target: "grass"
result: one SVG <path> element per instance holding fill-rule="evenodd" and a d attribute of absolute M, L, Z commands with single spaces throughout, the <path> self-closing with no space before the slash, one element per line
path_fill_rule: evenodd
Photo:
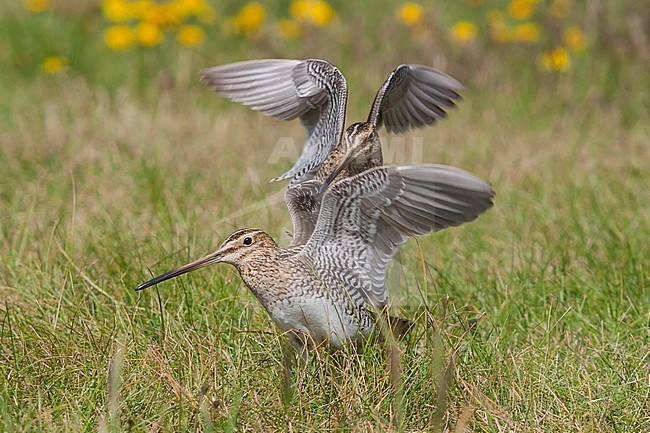
<path fill-rule="evenodd" d="M 231 217 L 283 188 L 265 181 L 286 169 L 291 161 L 267 162 L 276 143 L 284 137 L 302 140 L 301 126 L 276 121 L 216 100 L 200 85 L 163 87 L 154 76 L 145 95 L 128 93 L 131 84 L 111 89 L 73 75 L 20 78 L 13 72 L 0 82 L 0 373 L 0 431 L 389 431 L 394 398 L 384 354 L 379 346 L 360 355 L 319 352 L 296 370 L 296 392 L 285 405 L 281 396 L 282 341 L 268 317 L 231 268 L 219 265 L 137 294 L 132 290 L 139 282 L 213 250 L 234 228 L 258 226 L 287 244 L 288 215 L 281 201 Z M 650 292 L 648 285 L 650 206 L 646 197 L 650 166 L 646 64 L 640 61 L 624 61 L 606 51 L 566 76 L 541 77 L 515 62 L 457 74 L 471 87 L 459 109 L 445 122 L 406 138 L 406 152 L 394 162 L 408 161 L 415 140 L 424 140 L 422 160 L 461 166 L 491 181 L 498 195 L 495 207 L 474 223 L 409 242 L 391 276 L 391 289 L 405 314 L 418 324 L 402 347 L 404 431 L 561 431 L 592 432 L 645 431 L 650 429 Z M 387 69 L 362 70 L 368 60 L 342 63 L 351 84 L 350 122 L 361 118 L 384 74 L 402 57 L 378 59 Z"/>

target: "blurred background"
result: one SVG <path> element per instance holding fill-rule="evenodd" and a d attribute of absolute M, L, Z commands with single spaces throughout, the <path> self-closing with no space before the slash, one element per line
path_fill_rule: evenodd
<path fill-rule="evenodd" d="M 423 161 L 460 166 L 493 183 L 497 205 L 474 223 L 411 242 L 402 249 L 400 272 L 391 281 L 392 289 L 411 288 L 416 297 L 401 301 L 419 326 L 405 349 L 405 425 L 414 430 L 467 424 L 477 431 L 648 431 L 647 367 L 649 310 L 650 162 L 650 6 L 647 0 L 598 1 L 560 0 L 359 1 L 283 0 L 256 2 L 197 0 L 20 0 L 0 4 L 0 377 L 0 428 L 9 431 L 37 425 L 55 431 L 131 426 L 139 430 L 188 430 L 198 425 L 223 429 L 321 431 L 339 424 L 346 431 L 383 431 L 389 425 L 391 392 L 377 358 L 359 358 L 354 380 L 341 384 L 311 364 L 301 385 L 306 396 L 285 407 L 276 392 L 281 355 L 271 323 L 231 269 L 216 267 L 136 295 L 132 289 L 140 282 L 212 251 L 233 229 L 257 225 L 287 245 L 289 221 L 281 196 L 285 185 L 266 182 L 291 167 L 305 137 L 299 122 L 281 122 L 217 98 L 197 78 L 204 67 L 257 58 L 324 58 L 340 68 L 349 84 L 348 124 L 365 118 L 376 91 L 393 68 L 403 63 L 428 64 L 446 72 L 465 84 L 464 99 L 443 123 L 399 137 L 382 134 L 388 163 Z M 448 408 L 439 405 L 441 364 L 449 367 Z"/>
<path fill-rule="evenodd" d="M 227 101 L 218 100 L 198 81 L 198 71 L 205 67 L 255 58 L 323 58 L 337 65 L 350 82 L 349 122 L 364 119 L 374 94 L 389 72 L 401 63 L 427 63 L 456 77 L 468 88 L 459 111 L 439 128 L 420 130 L 406 137 L 385 137 L 388 162 L 432 161 L 459 165 L 477 171 L 494 182 L 533 179 L 522 174 L 546 161 L 564 162 L 545 166 L 554 175 L 578 162 L 590 173 L 601 165 L 615 165 L 612 154 L 636 168 L 647 154 L 634 134 L 648 122 L 650 9 L 646 1 L 464 0 L 455 2 L 321 2 L 320 0 L 271 1 L 271 2 L 208 1 L 208 0 L 26 0 L 3 4 L 0 17 L 0 102 L 3 148 L 5 196 L 10 204 L 16 200 L 11 183 L 32 176 L 39 189 L 43 185 L 33 165 L 54 169 L 65 201 L 71 198 L 70 173 L 82 176 L 103 170 L 121 179 L 111 193 L 121 190 L 119 183 L 127 179 L 119 176 L 120 168 L 140 173 L 139 179 L 152 179 L 148 194 L 154 203 L 166 203 L 165 209 L 179 201 L 190 213 L 195 194 L 174 194 L 163 189 L 167 171 L 176 171 L 187 183 L 199 179 L 184 175 L 186 167 L 196 167 L 193 174 L 232 167 L 233 173 L 220 181 L 229 186 L 243 175 L 255 186 L 290 166 L 305 138 L 298 122 L 285 123 L 266 118 Z M 106 193 L 104 200 L 120 204 L 125 197 L 114 197 L 100 187 L 93 193 Z M 236 211 L 237 207 L 211 216 L 213 223 Z M 275 186 L 260 187 L 260 198 Z"/>
<path fill-rule="evenodd" d="M 635 68 L 640 76 L 650 60 L 648 36 L 649 11 L 644 1 L 623 1 L 617 2 L 558 0 L 466 0 L 455 2 L 387 2 L 377 5 L 367 2 L 285 1 L 247 2 L 196 0 L 143 1 L 127 0 L 78 0 L 74 2 L 50 0 L 26 0 L 4 4 L 1 20 L 3 79 L 5 85 L 49 81 L 53 86 L 57 76 L 83 80 L 91 86 L 103 87 L 112 92 L 125 88 L 137 98 L 146 98 L 164 91 L 197 86 L 196 73 L 201 67 L 245 59 L 269 57 L 322 57 L 341 67 L 353 84 L 353 92 L 364 95 L 375 90 L 377 77 L 382 77 L 399 62 L 415 62 L 434 65 L 456 76 L 474 91 L 489 88 L 521 88 L 523 97 L 535 97 L 540 90 L 557 83 L 553 97 L 564 101 L 608 103 L 630 89 L 623 84 L 628 73 Z M 627 112 L 630 122 L 637 120 L 640 113 Z"/>

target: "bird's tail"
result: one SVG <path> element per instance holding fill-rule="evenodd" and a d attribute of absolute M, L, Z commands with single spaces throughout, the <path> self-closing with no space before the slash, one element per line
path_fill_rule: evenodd
<path fill-rule="evenodd" d="M 388 317 L 388 323 L 393 336 L 397 339 L 401 339 L 414 327 L 415 323 L 408 319 L 400 317 L 388 315 L 387 312 L 383 311 L 379 313 L 376 313 L 369 311 L 373 317 L 375 323 L 377 323 L 377 318 L 380 317 L 384 318 Z"/>
<path fill-rule="evenodd" d="M 389 316 L 389 321 L 392 332 L 396 339 L 401 339 L 414 327 L 415 323 L 408 319 L 400 317 L 393 316 Z"/>

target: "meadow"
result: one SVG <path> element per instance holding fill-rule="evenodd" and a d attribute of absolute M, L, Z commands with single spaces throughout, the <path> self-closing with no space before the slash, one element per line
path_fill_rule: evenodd
<path fill-rule="evenodd" d="M 254 3 L 189 1 L 147 2 L 80 0 L 76 2 L 33 0 L 0 5 L 0 431 L 240 431 L 650 432 L 650 99 L 649 11 L 641 1 L 604 2 L 471 0 L 441 4 L 390 2 L 378 8 L 373 2 L 305 1 Z M 489 181 L 497 193 L 495 207 L 470 224 L 410 241 L 402 248 L 389 280 L 397 310 L 417 323 L 401 347 L 402 389 L 394 393 L 383 348 L 373 345 L 361 354 L 318 352 L 296 369 L 293 393 L 282 392 L 282 337 L 231 266 L 217 265 L 137 293 L 137 284 L 212 251 L 237 227 L 260 227 L 286 245 L 289 216 L 280 198 L 285 185 L 266 181 L 289 168 L 305 137 L 299 122 L 280 122 L 216 97 L 197 80 L 200 68 L 241 60 L 268 57 L 329 59 L 347 76 L 350 92 L 348 123 L 364 119 L 376 90 L 393 68 L 402 63 L 428 63 L 458 78 L 467 88 L 457 110 L 437 126 L 397 137 L 381 133 L 392 163 L 423 161 L 459 166 Z"/>

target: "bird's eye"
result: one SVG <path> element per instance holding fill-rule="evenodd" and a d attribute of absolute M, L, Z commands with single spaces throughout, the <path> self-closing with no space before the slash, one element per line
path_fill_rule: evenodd
<path fill-rule="evenodd" d="M 244 237 L 243 244 L 246 245 L 251 245 L 252 243 L 252 238 L 250 237 L 246 237 L 245 239 Z"/>

